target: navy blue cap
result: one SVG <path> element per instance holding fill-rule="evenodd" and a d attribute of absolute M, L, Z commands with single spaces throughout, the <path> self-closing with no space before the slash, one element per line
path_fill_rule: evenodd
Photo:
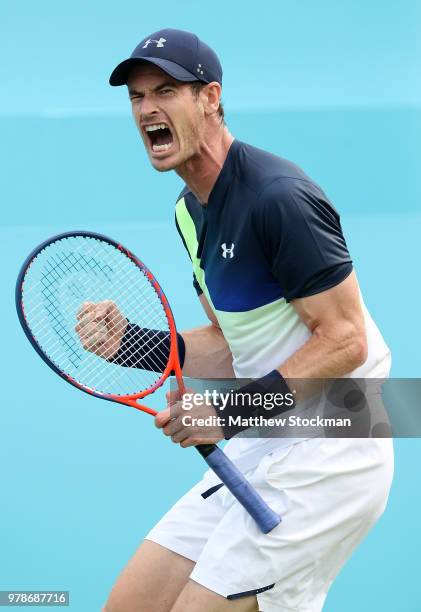
<path fill-rule="evenodd" d="M 112 73 L 109 80 L 110 85 L 115 86 L 127 84 L 128 75 L 133 66 L 141 61 L 151 63 L 157 66 L 175 79 L 183 82 L 200 81 L 207 83 L 215 81 L 222 84 L 222 67 L 216 53 L 195 35 L 187 31 L 172 29 L 163 29 L 148 36 L 135 48 L 130 57 L 119 64 Z"/>

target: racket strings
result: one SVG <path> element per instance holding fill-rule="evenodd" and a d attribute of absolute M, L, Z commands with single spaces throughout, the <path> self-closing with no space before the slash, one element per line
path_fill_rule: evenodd
<path fill-rule="evenodd" d="M 73 346 L 68 339 L 73 339 L 66 328 L 62 327 L 62 316 L 55 302 L 53 303 L 48 295 L 48 302 L 45 306 L 48 312 L 55 322 L 53 328 L 58 332 L 59 336 L 55 344 L 51 345 L 49 355 L 53 360 L 55 356 L 54 347 L 59 351 L 61 347 L 61 342 L 65 342 L 68 347 L 73 348 Z M 160 325 L 162 318 L 162 313 L 156 310 L 156 299 L 152 300 L 148 297 L 144 302 L 148 307 L 142 307 L 142 318 L 148 321 L 148 325 L 152 328 Z M 136 335 L 136 340 L 133 347 L 133 350 L 139 351 L 147 338 L 150 340 L 154 338 L 148 337 L 148 329 L 147 331 Z M 39 336 L 44 330 L 44 328 L 49 326 L 49 322 L 47 321 L 42 324 L 33 326 L 33 332 Z M 163 371 L 159 369 L 166 366 L 166 362 L 156 362 L 157 371 Z M 79 357 L 80 351 L 80 343 L 78 343 L 78 353 L 75 354 Z M 125 297 L 124 291 L 120 291 L 120 297 Z M 126 288 L 128 294 L 131 290 L 130 286 Z M 113 321 L 109 319 L 109 324 L 114 325 Z M 156 335 L 163 333 L 159 330 Z M 84 296 L 78 295 L 79 299 Z M 105 357 L 110 358 L 111 354 Z M 164 353 L 161 355 L 164 357 Z"/>
<path fill-rule="evenodd" d="M 145 272 L 115 246 L 92 237 L 77 236 L 69 238 L 63 238 L 42 250 L 28 268 L 23 285 L 23 307 L 28 326 L 41 349 L 61 371 L 86 387 L 107 394 L 126 395 L 139 393 L 157 383 L 168 362 L 170 334 L 168 320 L 160 299 Z M 75 330 L 77 323 L 77 313 L 84 302 L 98 303 L 106 300 L 115 303 L 121 314 L 137 330 L 132 335 L 130 348 L 125 347 L 123 359 L 117 365 L 104 358 L 95 354 L 91 350 L 100 351 L 101 343 L 85 351 Z M 143 353 L 155 371 L 123 366 L 127 366 Z M 104 333 L 112 327 L 116 332 L 121 320 L 116 313 L 116 318 L 108 317 L 105 322 Z"/>
<path fill-rule="evenodd" d="M 54 256 L 51 261 L 55 264 L 53 269 L 55 270 L 54 276 L 57 277 L 56 269 L 61 269 L 62 272 L 72 272 L 71 267 L 67 265 L 63 257 L 56 258 Z M 86 257 L 79 258 L 79 261 L 76 260 L 73 254 L 68 258 L 71 264 L 80 263 L 82 260 L 82 265 L 77 269 L 84 269 L 82 270 L 92 269 L 91 261 Z M 90 386 L 95 387 L 99 381 L 100 376 L 94 377 L 94 372 L 91 372 Z M 95 268 L 100 271 L 104 270 L 104 266 L 100 267 L 94 259 Z M 162 371 L 162 363 L 155 363 L 157 370 Z M 50 358 L 56 359 L 57 355 L 50 352 Z M 107 270 L 108 272 L 112 269 L 107 265 Z M 101 370 L 101 366 L 100 365 L 98 369 L 99 374 Z M 55 344 L 60 346 L 60 341 Z M 152 322 L 156 324 L 156 319 Z M 82 297 L 79 293 L 78 298 Z"/>
<path fill-rule="evenodd" d="M 43 286 L 42 293 L 44 300 L 44 306 L 48 313 L 50 320 L 55 321 L 51 325 L 58 337 L 57 345 L 63 344 L 67 347 L 69 354 L 69 359 L 76 368 L 81 358 L 80 352 L 76 343 L 64 325 L 62 314 L 58 308 L 56 292 L 52 289 L 52 283 L 48 281 L 48 277 L 44 276 L 40 281 Z M 47 262 L 48 275 L 52 275 L 55 284 L 64 277 L 56 271 L 58 266 L 54 258 L 51 259 L 57 265 L 53 268 L 51 261 Z M 40 329 L 35 331 L 39 333 Z M 68 271 L 70 269 L 66 267 Z"/>

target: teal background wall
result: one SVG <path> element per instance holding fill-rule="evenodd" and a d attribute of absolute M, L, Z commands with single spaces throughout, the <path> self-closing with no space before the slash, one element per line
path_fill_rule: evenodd
<path fill-rule="evenodd" d="M 198 325 L 204 320 L 192 288 L 189 263 L 173 227 L 173 203 L 182 185 L 176 174 L 157 174 L 150 168 L 130 116 L 125 89 L 108 87 L 109 72 L 146 35 L 164 26 L 193 30 L 218 51 L 224 67 L 224 100 L 229 128 L 237 137 L 295 161 L 325 189 L 339 211 L 367 304 L 392 349 L 394 377 L 420 377 L 421 361 L 419 356 L 421 291 L 419 282 L 421 217 L 419 168 L 421 159 L 420 2 L 407 0 L 392 4 L 373 0 L 348 3 L 326 0 L 291 3 L 284 0 L 215 2 L 206 6 L 187 0 L 154 4 L 124 0 L 117 3 L 4 0 L 0 5 L 1 94 L 0 99 L 0 246 L 3 287 L 0 308 L 4 349 L 0 354 L 3 385 L 0 420 L 0 589 L 70 589 L 73 611 L 100 610 L 115 577 L 156 519 L 199 477 L 204 466 L 194 452 L 181 450 L 162 438 L 145 415 L 85 396 L 54 376 L 38 358 L 22 334 L 14 312 L 13 293 L 17 270 L 30 249 L 52 233 L 78 228 L 101 231 L 125 242 L 154 270 L 173 303 L 179 328 Z M 396 476 L 386 513 L 337 578 L 324 609 L 328 612 L 420 610 L 418 508 L 420 503 L 419 440 L 396 440 Z M 163 393 L 152 399 L 157 408 L 163 404 Z M 163 248 L 156 252 L 158 236 Z"/>

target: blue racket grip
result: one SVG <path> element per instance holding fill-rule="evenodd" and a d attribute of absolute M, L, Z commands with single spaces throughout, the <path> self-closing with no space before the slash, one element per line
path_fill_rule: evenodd
<path fill-rule="evenodd" d="M 200 445 L 197 448 L 202 455 L 209 466 L 215 473 L 240 503 L 253 518 L 263 533 L 268 533 L 281 522 L 281 518 L 270 508 L 255 489 L 249 483 L 244 476 L 220 448 L 215 445 Z"/>

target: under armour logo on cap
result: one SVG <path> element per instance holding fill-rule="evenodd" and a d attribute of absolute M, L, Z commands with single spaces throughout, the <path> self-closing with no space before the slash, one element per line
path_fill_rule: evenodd
<path fill-rule="evenodd" d="M 230 259 L 234 257 L 234 243 L 231 243 L 231 247 L 229 249 L 226 244 L 227 243 L 223 243 L 224 244 L 221 244 L 222 251 L 223 249 L 222 255 L 225 259 L 229 254 L 229 257 Z"/>
<path fill-rule="evenodd" d="M 146 41 L 142 48 L 144 49 L 148 47 L 148 45 L 152 43 L 152 42 L 156 43 L 156 47 L 160 48 L 164 47 L 164 43 L 166 42 L 166 39 L 161 37 L 159 40 L 149 39 Z"/>

